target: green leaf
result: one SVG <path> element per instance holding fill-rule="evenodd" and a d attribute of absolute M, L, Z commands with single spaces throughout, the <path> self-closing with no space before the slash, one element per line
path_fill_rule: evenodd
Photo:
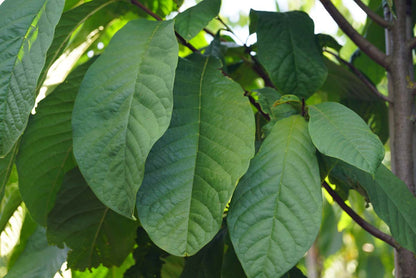
<path fill-rule="evenodd" d="M 320 33 L 321 34 L 317 34 L 316 37 L 318 41 L 321 48 L 327 47 L 337 50 L 335 51 L 340 51 L 342 47 L 343 46 L 339 44 L 336 39 L 329 35 Z"/>
<path fill-rule="evenodd" d="M 136 233 L 137 223 L 121 216 L 112 211 L 101 203 L 95 196 L 86 183 L 78 169 L 76 168 L 66 174 L 60 191 L 58 192 L 56 204 L 50 213 L 48 217 L 47 233 L 49 242 L 62 246 L 64 242 L 71 250 L 68 254 L 68 265 L 70 268 L 83 270 L 86 268 L 98 267 L 101 262 L 105 267 L 120 266 L 127 256 L 132 250 Z"/>
<path fill-rule="evenodd" d="M 161 273 L 161 277 L 163 278 L 167 278 L 180 277 L 181 274 L 184 266 L 184 258 L 182 257 L 172 256 L 168 256 L 168 257 L 161 259 L 163 260 L 163 264 Z"/>
<path fill-rule="evenodd" d="M 56 195 L 61 185 L 65 173 L 76 165 L 73 155 L 71 118 L 74 102 L 83 77 L 91 62 L 81 66 L 68 76 L 65 82 L 58 86 L 53 93 L 40 102 L 37 108 L 37 113 L 30 118 L 27 128 L 22 138 L 16 163 L 19 174 L 19 188 L 23 199 L 33 218 L 40 224 L 45 226 L 47 221 L 47 215 L 54 205 Z"/>
<path fill-rule="evenodd" d="M 303 98 L 307 98 L 313 94 L 324 82 L 327 76 L 327 70 L 323 60 L 322 54 L 314 34 L 314 26 L 313 22 L 306 13 L 297 11 L 283 13 L 267 12 L 256 12 L 258 19 L 257 27 L 258 49 L 257 53 L 260 61 L 269 74 L 272 81 L 283 94 L 293 94 Z"/>
<path fill-rule="evenodd" d="M 1 158 L 0 159 L 0 203 L 4 195 L 5 189 L 10 177 L 13 167 L 18 147 L 18 143 L 16 143 L 12 149 L 5 157 Z"/>
<path fill-rule="evenodd" d="M 338 163 L 329 175 L 331 175 L 348 182 L 352 187 L 356 182 L 366 191 L 376 213 L 389 227 L 392 235 L 399 244 L 412 252 L 416 252 L 416 219 L 411 212 L 416 211 L 416 198 L 408 189 L 404 182 L 398 178 L 388 169 L 382 163 L 375 173 L 375 179 L 367 173 L 348 165 L 344 163 Z"/>
<path fill-rule="evenodd" d="M 204 0 L 192 7 L 177 15 L 175 19 L 175 29 L 184 39 L 188 41 L 197 35 L 214 17 L 218 15 L 220 8 L 221 4 L 221 0 Z"/>
<path fill-rule="evenodd" d="M 227 230 L 224 228 L 214 237 L 212 241 L 202 248 L 199 252 L 185 260 L 185 265 L 182 273 L 180 278 L 221 278 L 221 269 L 223 257 L 224 249 L 224 238 L 226 234 Z"/>
<path fill-rule="evenodd" d="M 248 277 L 279 277 L 292 268 L 303 256 L 315 240 L 320 226 L 322 209 L 319 169 L 314 147 L 309 136 L 306 122 L 299 114 L 277 121 L 270 134 L 266 137 L 257 154 L 251 162 L 249 170 L 240 181 L 232 199 L 227 219 L 231 239 L 237 255 Z"/>
<path fill-rule="evenodd" d="M 172 21 L 155 22 L 139 19 L 130 22 L 115 35 L 105 51 L 90 68 L 86 74 L 75 102 L 72 121 L 75 157 L 86 180 L 98 198 L 111 209 L 127 217 L 133 217 L 137 192 L 143 179 L 144 165 L 148 153 L 155 142 L 166 130 L 170 122 L 173 103 L 172 93 L 175 70 L 177 63 L 178 45 L 174 34 Z"/>
<path fill-rule="evenodd" d="M 0 98 L 0 157 L 5 156 L 12 148 L 26 127 L 29 115 L 34 105 L 36 96 L 35 92 L 37 81 L 45 62 L 45 55 L 52 41 L 55 26 L 59 19 L 64 6 L 64 0 L 39 0 L 35 1 L 15 0 L 7 0 L 2 3 L 0 10 Z"/>
<path fill-rule="evenodd" d="M 176 75 L 174 94 L 175 105 L 171 124 L 167 132 L 155 145 L 150 154 L 146 166 L 146 172 L 143 184 L 137 195 L 137 208 L 140 221 L 152 240 L 161 248 L 174 255 L 181 256 L 193 255 L 212 239 L 220 228 L 224 209 L 231 196 L 237 181 L 248 168 L 249 161 L 254 153 L 254 138 L 255 132 L 253 112 L 240 86 L 222 75 L 219 70 L 220 64 L 214 57 L 204 57 L 196 54 L 186 59 L 180 60 Z"/>
<path fill-rule="evenodd" d="M 332 102 L 327 102 L 316 105 L 309 106 L 309 116 L 310 114 L 309 130 L 313 143 L 321 153 L 331 157 L 337 158 L 373 175 L 384 157 L 384 147 L 376 135 L 372 133 L 370 129 L 364 121 L 355 113 L 346 107 L 338 103 Z"/>
<path fill-rule="evenodd" d="M 25 249 L 16 262 L 5 277 L 6 278 L 39 277 L 53 277 L 57 271 L 61 268 L 61 265 L 66 261 L 67 249 L 63 249 L 53 246 L 49 246 L 46 237 L 44 228 L 38 227 L 34 234 L 29 239 L 25 248 Z"/>

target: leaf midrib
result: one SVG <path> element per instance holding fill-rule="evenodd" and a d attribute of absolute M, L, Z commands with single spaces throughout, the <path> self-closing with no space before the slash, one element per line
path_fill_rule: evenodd
<path fill-rule="evenodd" d="M 198 98 L 198 129 L 196 147 L 196 153 L 194 163 L 193 175 L 191 193 L 191 197 L 189 202 L 188 213 L 188 220 L 186 223 L 186 239 L 185 237 L 186 246 L 184 251 L 185 255 L 188 255 L 188 248 L 189 244 L 188 239 L 190 232 L 190 228 L 189 230 L 190 224 L 190 217 L 193 200 L 193 195 L 194 189 L 195 179 L 197 168 L 197 163 L 199 155 L 199 149 L 201 136 L 200 135 L 201 127 L 202 95 L 202 89 L 205 75 L 206 75 L 207 68 L 209 60 L 209 56 L 205 60 L 201 74 L 199 85 Z"/>

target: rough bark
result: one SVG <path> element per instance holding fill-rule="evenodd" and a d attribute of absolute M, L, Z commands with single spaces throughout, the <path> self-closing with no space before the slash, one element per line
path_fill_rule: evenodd
<path fill-rule="evenodd" d="M 392 171 L 401 179 L 406 183 L 410 191 L 416 195 L 414 179 L 413 141 L 414 126 L 412 119 L 414 107 L 414 92 L 409 85 L 413 79 L 413 74 L 412 51 L 409 47 L 408 42 L 412 39 L 411 6 L 410 0 L 395 0 L 395 13 L 396 17 L 393 26 L 386 33 L 386 47 L 387 53 L 391 58 L 391 62 L 388 68 L 389 98 L 394 102 L 389 107 L 391 162 Z M 416 258 L 412 253 L 402 248 L 395 250 L 395 273 L 396 277 L 403 278 L 414 277 L 416 270 Z M 384 15 L 390 20 L 393 18 L 387 7 Z"/>

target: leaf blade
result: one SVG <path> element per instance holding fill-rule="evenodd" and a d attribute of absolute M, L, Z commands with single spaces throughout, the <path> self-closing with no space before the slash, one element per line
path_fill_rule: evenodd
<path fill-rule="evenodd" d="M 127 217 L 133 217 L 136 194 L 143 178 L 144 164 L 148 153 L 155 142 L 165 131 L 169 124 L 172 108 L 172 93 L 174 74 L 177 62 L 178 45 L 174 34 L 172 21 L 157 22 L 144 20 L 132 20 L 115 35 L 105 51 L 89 69 L 82 84 L 75 103 L 72 121 L 74 142 L 74 153 L 81 171 L 97 197 L 111 209 Z"/>
<path fill-rule="evenodd" d="M 292 94 L 302 97 L 307 98 L 315 92 L 326 80 L 327 70 L 323 60 L 322 54 L 315 39 L 313 22 L 306 13 L 297 11 L 284 13 L 262 12 L 256 11 L 257 21 L 257 25 L 256 30 L 258 38 L 258 58 L 269 74 L 272 81 L 283 94 Z"/>
<path fill-rule="evenodd" d="M 65 173 L 76 165 L 73 155 L 71 117 L 75 98 L 84 75 L 91 63 L 91 61 L 79 67 L 69 75 L 65 82 L 61 84 L 55 89 L 53 93 L 40 102 L 37 108 L 37 113 L 30 118 L 28 126 L 22 138 L 19 151 L 16 162 L 19 175 L 19 189 L 23 199 L 33 218 L 41 225 L 46 225 L 48 212 L 52 209 L 54 204 L 56 195 L 61 185 Z"/>
<path fill-rule="evenodd" d="M 175 19 L 175 29 L 182 37 L 188 41 L 197 35 L 214 17 L 218 15 L 220 8 L 221 4 L 221 0 L 205 0 L 177 15 Z"/>
<path fill-rule="evenodd" d="M 248 277 L 277 277 L 282 275 L 292 268 L 310 247 L 315 239 L 320 226 L 322 205 L 318 162 L 315 153 L 315 148 L 310 140 L 305 120 L 299 114 L 278 121 L 264 141 L 259 151 L 251 163 L 248 171 L 245 176 L 241 179 L 232 199 L 227 220 L 231 239 L 237 255 Z"/>
<path fill-rule="evenodd" d="M 215 58 L 193 55 L 187 59 L 181 60 L 177 70 L 174 91 L 175 105 L 171 124 L 169 129 L 153 148 L 146 165 L 146 172 L 143 184 L 137 195 L 137 204 L 139 219 L 153 241 L 161 248 L 177 256 L 193 255 L 213 238 L 221 226 L 223 211 L 232 194 L 237 179 L 246 171 L 250 159 L 254 152 L 254 118 L 248 101 L 244 98 L 241 88 L 235 83 L 226 78 L 218 71 L 219 63 Z"/>
<path fill-rule="evenodd" d="M 364 121 L 355 113 L 346 107 L 340 104 L 332 102 L 327 102 L 313 106 L 309 106 L 309 113 L 310 117 L 309 130 L 312 140 L 314 144 L 320 152 L 328 156 L 340 159 L 358 168 L 371 174 L 374 174 L 384 157 L 384 147 L 376 135 L 372 133 L 370 129 Z"/>
<path fill-rule="evenodd" d="M 86 268 L 98 267 L 100 263 L 108 267 L 121 264 L 133 248 L 137 225 L 138 223 L 117 214 L 106 207 L 96 198 L 91 190 L 86 183 L 78 169 L 76 168 L 66 174 L 60 191 L 57 196 L 57 203 L 48 216 L 47 234 L 49 243 L 60 245 L 66 244 L 71 250 L 68 254 L 68 266 L 74 269 L 84 270 Z"/>
<path fill-rule="evenodd" d="M 1 36 L 0 45 L 0 77 L 0 157 L 4 156 L 8 153 L 22 133 L 27 124 L 28 118 L 35 101 L 35 91 L 38 78 L 45 62 L 45 55 L 52 41 L 54 30 L 64 6 L 64 0 L 55 1 L 49 0 L 32 1 L 28 2 L 23 0 L 8 0 L 1 4 L 0 15 Z"/>

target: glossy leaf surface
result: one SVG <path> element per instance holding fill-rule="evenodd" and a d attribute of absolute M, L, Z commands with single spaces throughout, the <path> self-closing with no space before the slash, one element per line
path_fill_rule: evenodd
<path fill-rule="evenodd" d="M 373 175 L 384 157 L 384 148 L 378 137 L 372 133 L 370 129 L 364 121 L 355 113 L 346 107 L 338 103 L 332 102 L 328 102 L 315 105 L 309 106 L 309 113 L 310 117 L 309 130 L 313 143 L 321 153 L 331 157 L 337 158 Z"/>
<path fill-rule="evenodd" d="M 311 246 L 318 232 L 320 225 L 322 209 L 319 169 L 314 147 L 309 136 L 306 122 L 299 114 L 278 121 L 264 141 L 255 157 L 251 162 L 249 170 L 240 181 L 232 199 L 227 219 L 231 239 L 237 255 L 248 277 L 279 277 L 291 269 Z"/>
<path fill-rule="evenodd" d="M 199 56 L 195 54 L 187 59 L 180 60 L 176 75 L 174 94 L 175 106 L 170 127 L 163 137 L 157 142 L 149 155 L 147 163 L 144 181 L 137 198 L 137 207 L 140 220 L 152 240 L 161 248 L 177 256 L 193 255 L 212 239 L 220 228 L 224 209 L 231 196 L 237 181 L 248 168 L 249 161 L 254 153 L 254 117 L 248 101 L 239 85 L 224 77 L 218 69 L 221 65 L 216 58 Z"/>
<path fill-rule="evenodd" d="M 105 51 L 89 69 L 84 79 L 76 100 L 72 119 L 74 143 L 74 153 L 80 169 L 89 185 L 100 200 L 113 210 L 127 217 L 133 217 L 137 192 L 143 178 L 144 164 L 149 151 L 155 142 L 165 131 L 169 125 L 173 102 L 172 91 L 178 51 L 177 41 L 174 34 L 172 21 L 159 22 L 143 20 L 135 20 L 130 22 L 115 35 Z"/>
<path fill-rule="evenodd" d="M 46 53 L 52 41 L 55 27 L 61 15 L 64 5 L 65 0 L 38 0 L 34 1 L 14 0 L 8 0 L 1 4 L 0 15 L 0 117 L 0 157 L 4 156 L 9 152 L 20 136 L 27 124 L 28 118 L 34 104 L 36 95 L 35 92 L 37 81 L 45 62 Z"/>
<path fill-rule="evenodd" d="M 114 265 L 120 265 L 132 250 L 136 233 L 137 223 L 118 214 L 103 205 L 95 196 L 86 183 L 78 169 L 76 168 L 66 174 L 63 182 L 62 187 L 57 196 L 57 201 L 55 206 L 48 216 L 48 224 L 47 229 L 48 241 L 62 246 L 64 242 L 71 249 L 68 255 L 68 266 L 74 269 L 84 270 L 85 268 L 98 267 L 101 263 L 105 266 L 110 267 Z"/>

